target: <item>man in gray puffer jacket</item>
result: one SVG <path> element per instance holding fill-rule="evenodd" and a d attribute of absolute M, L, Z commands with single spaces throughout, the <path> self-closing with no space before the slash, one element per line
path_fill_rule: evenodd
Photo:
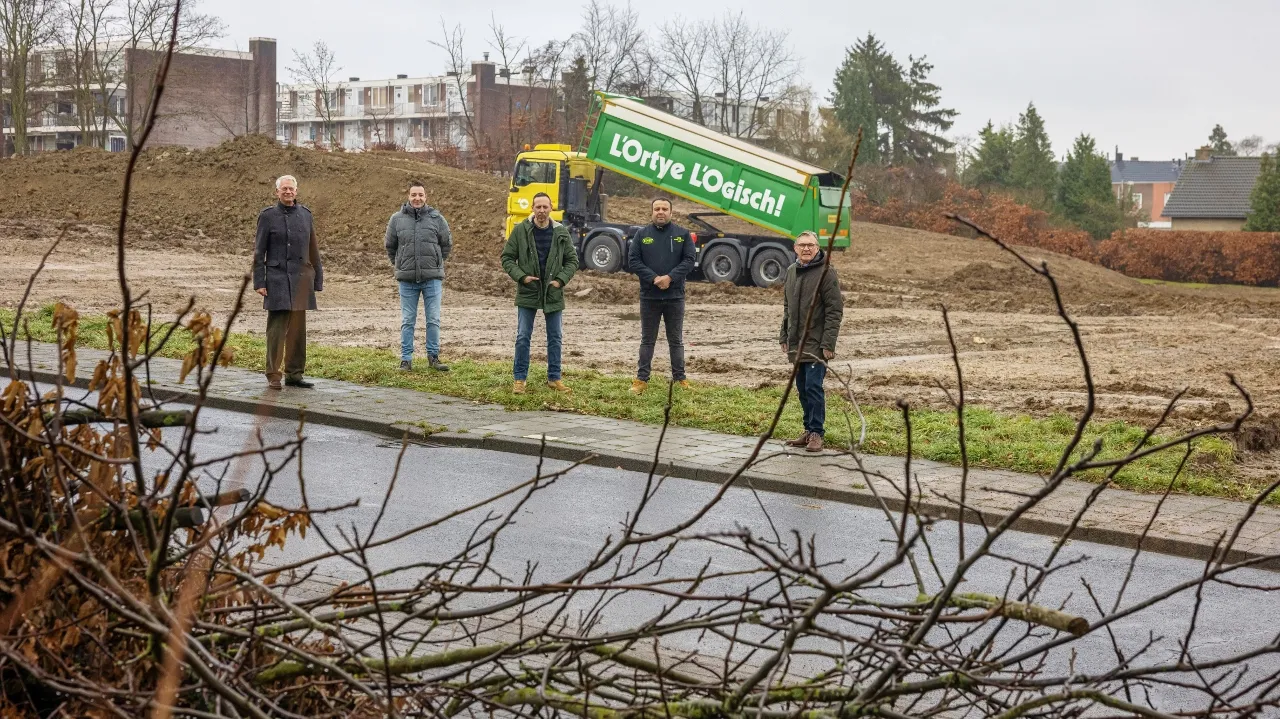
<path fill-rule="evenodd" d="M 411 371 L 414 346 L 414 333 L 419 297 L 423 297 L 426 326 L 426 349 L 430 368 L 439 371 L 448 371 L 448 367 L 439 360 L 442 297 L 445 261 L 451 252 L 452 244 L 450 229 L 444 217 L 434 208 L 427 206 L 425 187 L 421 182 L 415 181 L 410 184 L 408 201 L 390 219 L 386 231 L 385 246 L 399 284 L 402 314 L 400 370 Z"/>

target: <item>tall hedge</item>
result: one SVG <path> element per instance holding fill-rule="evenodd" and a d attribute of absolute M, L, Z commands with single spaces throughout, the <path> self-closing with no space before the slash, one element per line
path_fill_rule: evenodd
<path fill-rule="evenodd" d="M 1131 277 L 1183 282 L 1222 283 L 1280 287 L 1280 233 L 1179 231 L 1139 229 L 1117 232 L 1097 245 L 1097 255 L 1101 265 Z"/>

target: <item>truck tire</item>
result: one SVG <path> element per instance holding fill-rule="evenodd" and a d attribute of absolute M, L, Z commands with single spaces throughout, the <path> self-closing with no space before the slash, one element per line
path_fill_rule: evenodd
<path fill-rule="evenodd" d="M 621 269 L 623 262 L 622 250 L 619 244 L 610 234 L 598 234 L 587 242 L 584 252 L 584 258 L 585 268 L 604 273 L 612 273 Z"/>
<path fill-rule="evenodd" d="M 770 287 L 780 284 L 785 281 L 787 269 L 791 263 L 787 256 L 781 249 L 766 248 L 757 252 L 751 263 L 751 279 L 757 287 Z"/>
<path fill-rule="evenodd" d="M 705 279 L 713 283 L 736 283 L 742 274 L 742 258 L 735 248 L 724 245 L 720 245 L 707 250 L 701 262 L 701 268 Z"/>

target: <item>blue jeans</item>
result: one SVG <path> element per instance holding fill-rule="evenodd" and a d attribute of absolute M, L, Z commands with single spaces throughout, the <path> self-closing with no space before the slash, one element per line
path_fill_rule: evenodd
<path fill-rule="evenodd" d="M 795 381 L 798 397 L 802 406 L 804 430 L 824 436 L 825 414 L 825 393 L 823 384 L 827 368 L 825 364 L 814 362 L 799 363 Z"/>
<path fill-rule="evenodd" d="M 426 325 L 426 349 L 428 356 L 438 358 L 440 350 L 441 307 L 442 301 L 442 280 L 428 280 L 420 283 L 399 282 L 402 317 L 401 336 L 401 360 L 407 361 L 412 359 L 414 348 L 414 335 L 419 296 L 424 299 L 424 310 Z"/>
<path fill-rule="evenodd" d="M 527 380 L 530 358 L 530 343 L 538 310 L 529 308 L 518 307 L 518 321 L 513 372 L 515 380 Z M 547 361 L 548 365 L 547 376 L 548 381 L 561 380 L 562 323 L 562 312 L 544 313 L 547 337 Z"/>

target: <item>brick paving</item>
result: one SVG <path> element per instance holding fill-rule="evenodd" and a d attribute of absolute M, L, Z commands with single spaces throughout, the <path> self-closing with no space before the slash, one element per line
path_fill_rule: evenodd
<path fill-rule="evenodd" d="M 219 369 L 209 395 L 208 406 L 288 418 L 304 413 L 308 421 L 399 436 L 406 432 L 423 441 L 529 454 L 539 452 L 544 437 L 549 458 L 576 460 L 592 453 L 594 464 L 647 472 L 652 462 L 661 427 L 634 422 L 551 411 L 510 411 L 500 406 L 404 389 L 365 386 L 315 378 L 316 389 L 269 391 L 262 374 L 238 368 Z M 902 507 L 904 459 L 861 455 L 861 468 L 847 455 L 828 452 L 818 455 L 789 451 L 773 439 L 739 482 L 757 489 L 796 495 L 814 501 L 834 501 L 877 507 L 882 499 L 893 511 Z M 1173 495 L 1165 502 L 1144 545 L 1146 550 L 1207 559 L 1218 537 L 1231 532 L 1248 504 L 1219 498 Z M 659 473 L 690 479 L 723 483 L 738 469 L 753 449 L 758 439 L 683 427 L 669 427 L 659 457 Z M 1072 538 L 1124 546 L 1135 546 L 1160 497 L 1108 488 L 1082 518 Z M 967 502 L 989 524 L 998 522 L 1028 494 L 1044 487 L 1044 478 L 1007 471 L 972 469 L 969 476 Z M 911 461 L 913 500 L 924 514 L 955 519 L 961 474 L 958 467 L 919 459 Z M 1060 489 L 1021 518 L 1017 529 L 1052 535 L 1063 533 L 1096 485 L 1069 479 Z M 1263 506 L 1242 530 L 1231 560 L 1271 556 L 1268 567 L 1280 569 L 1280 509 Z M 158 397 L 180 400 L 193 394 L 193 385 L 176 383 L 181 362 L 157 358 L 151 366 L 152 386 Z M 33 344 L 36 380 L 50 382 L 58 364 L 54 345 Z M 104 352 L 81 349 L 79 367 L 91 369 Z"/>

